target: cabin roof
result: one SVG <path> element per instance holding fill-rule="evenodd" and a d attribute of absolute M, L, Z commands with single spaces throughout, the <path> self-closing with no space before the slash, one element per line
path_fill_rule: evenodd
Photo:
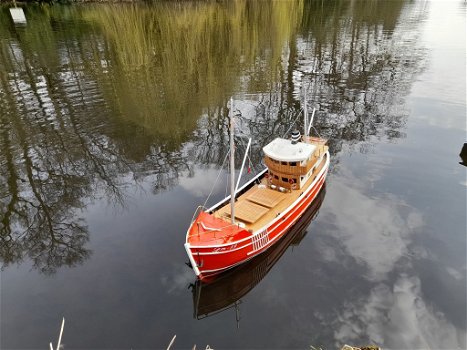
<path fill-rule="evenodd" d="M 269 157 L 276 160 L 281 161 L 288 161 L 286 162 L 295 161 L 302 161 L 307 159 L 311 155 L 312 155 L 316 148 L 316 146 L 307 143 L 299 142 L 292 144 L 291 140 L 280 138 L 276 138 L 271 142 L 263 148 L 264 153 Z"/>

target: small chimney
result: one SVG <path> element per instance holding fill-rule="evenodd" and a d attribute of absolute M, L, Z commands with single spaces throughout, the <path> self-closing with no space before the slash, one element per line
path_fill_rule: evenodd
<path fill-rule="evenodd" d="M 291 134 L 291 140 L 292 144 L 295 144 L 300 141 L 301 135 L 299 131 L 298 130 L 294 130 Z"/>

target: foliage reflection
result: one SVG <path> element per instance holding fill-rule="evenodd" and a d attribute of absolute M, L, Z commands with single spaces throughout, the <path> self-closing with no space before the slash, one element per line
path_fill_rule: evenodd
<path fill-rule="evenodd" d="M 365 141 L 381 138 L 402 138 L 407 116 L 403 107 L 403 98 L 418 71 L 423 55 L 409 39 L 402 40 L 396 26 L 406 2 L 342 1 L 241 1 L 221 3 L 205 2 L 68 6 L 30 6 L 26 8 L 27 27 L 14 27 L 5 8 L 1 8 L 0 23 L 0 256 L 4 266 L 30 258 L 37 269 L 50 274 L 63 265 L 73 266 L 83 262 L 91 253 L 86 247 L 89 233 L 82 214 L 90 200 L 97 197 L 121 204 L 125 202 L 125 187 L 151 179 L 155 193 L 176 186 L 178 177 L 193 175 L 193 164 L 220 165 L 226 154 L 228 99 L 234 94 L 242 114 L 238 121 L 239 145 L 245 135 L 254 138 L 253 163 L 260 163 L 259 148 L 272 138 L 285 132 L 299 113 L 301 88 L 308 87 L 308 107 L 317 107 L 316 130 L 331 141 L 331 149 L 335 156 L 347 144 L 357 144 L 365 152 Z M 403 11 L 416 19 L 416 11 Z"/>

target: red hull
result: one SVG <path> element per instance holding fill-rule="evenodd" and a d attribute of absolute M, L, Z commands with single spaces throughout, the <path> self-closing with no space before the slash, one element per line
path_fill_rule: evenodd
<path fill-rule="evenodd" d="M 226 225 L 225 221 L 218 219 L 206 212 L 201 212 L 192 224 L 189 229 L 185 246 L 193 269 L 198 277 L 205 281 L 224 271 L 249 260 L 265 251 L 279 240 L 300 218 L 316 197 L 323 185 L 327 174 L 328 162 L 318 179 L 300 196 L 298 200 L 279 217 L 257 232 L 250 232 L 238 226 Z"/>

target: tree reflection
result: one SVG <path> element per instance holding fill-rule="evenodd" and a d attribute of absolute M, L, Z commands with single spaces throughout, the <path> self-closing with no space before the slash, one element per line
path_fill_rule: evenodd
<path fill-rule="evenodd" d="M 302 83 L 308 85 L 313 94 L 313 103 L 324 116 L 318 124 L 318 130 L 329 138 L 334 152 L 341 150 L 343 143 L 354 144 L 369 140 L 374 137 L 392 139 L 403 137 L 403 131 L 407 118 L 407 112 L 404 108 L 403 99 L 409 90 L 415 74 L 419 73 L 423 66 L 424 51 L 416 47 L 416 38 L 407 36 L 407 29 L 403 35 L 395 29 L 403 8 L 409 6 L 403 1 L 379 2 L 356 2 L 352 3 L 336 1 L 326 4 L 336 16 L 327 18 L 324 11 L 320 12 L 316 3 L 312 3 L 308 13 L 318 13 L 319 15 L 303 23 L 310 26 L 303 27 L 305 46 L 297 68 L 304 73 Z M 422 12 L 412 8 L 403 12 L 406 17 L 406 25 L 415 26 Z M 350 21 L 344 14 L 352 13 Z M 309 62 L 315 70 L 310 73 Z"/>
<path fill-rule="evenodd" d="M 417 17 L 414 11 L 402 11 L 407 2 L 341 1 L 274 2 L 245 0 L 225 3 L 163 3 L 130 5 L 91 5 L 84 7 L 27 7 L 28 26 L 15 28 L 4 11 L 0 15 L 0 240 L 0 255 L 4 266 L 30 258 L 37 269 L 49 273 L 64 265 L 72 266 L 83 262 L 91 253 L 85 247 L 90 236 L 81 213 L 91 198 L 104 195 L 110 201 L 124 205 L 124 188 L 151 179 L 154 194 L 177 185 L 179 176 L 193 175 L 193 164 L 221 166 L 227 152 L 228 118 L 227 100 L 234 94 L 241 115 L 237 120 L 237 145 L 241 148 L 245 135 L 253 138 L 252 164 L 261 164 L 260 148 L 277 135 L 283 135 L 300 113 L 300 90 L 307 85 L 309 92 L 308 108 L 317 107 L 316 130 L 330 140 L 332 154 L 337 155 L 345 144 L 365 145 L 374 138 L 401 138 L 407 118 L 402 99 L 419 68 L 423 53 L 397 32 L 397 24 L 402 12 Z"/>
<path fill-rule="evenodd" d="M 320 135 L 329 139 L 331 153 L 336 156 L 344 146 L 357 147 L 360 152 L 366 152 L 375 141 L 383 139 L 390 141 L 403 137 L 408 114 L 404 106 L 404 99 L 416 75 L 423 69 L 424 51 L 415 45 L 416 37 L 408 38 L 406 29 L 403 37 L 395 28 L 401 13 L 409 17 L 405 22 L 414 27 L 424 13 L 415 7 L 402 12 L 407 5 L 405 1 L 383 2 L 359 2 L 335 1 L 325 2 L 313 1 L 306 2 L 300 28 L 293 34 L 294 40 L 289 41 L 288 56 L 278 71 L 283 83 L 279 86 L 271 85 L 269 92 L 244 95 L 240 100 L 247 100 L 251 104 L 242 109 L 241 131 L 254 138 L 256 150 L 252 154 L 257 156 L 255 164 L 260 162 L 260 147 L 278 135 L 282 135 L 296 119 L 296 127 L 302 127 L 302 117 L 297 119 L 304 87 L 308 90 L 307 106 L 310 112 L 314 106 L 317 110 L 314 125 Z M 216 109 L 212 109 L 204 116 L 197 146 L 197 161 L 210 163 L 216 158 L 220 164 L 226 151 L 225 143 L 228 125 L 226 112 L 219 105 Z M 216 144 L 220 146 L 218 155 L 211 148 Z"/>

